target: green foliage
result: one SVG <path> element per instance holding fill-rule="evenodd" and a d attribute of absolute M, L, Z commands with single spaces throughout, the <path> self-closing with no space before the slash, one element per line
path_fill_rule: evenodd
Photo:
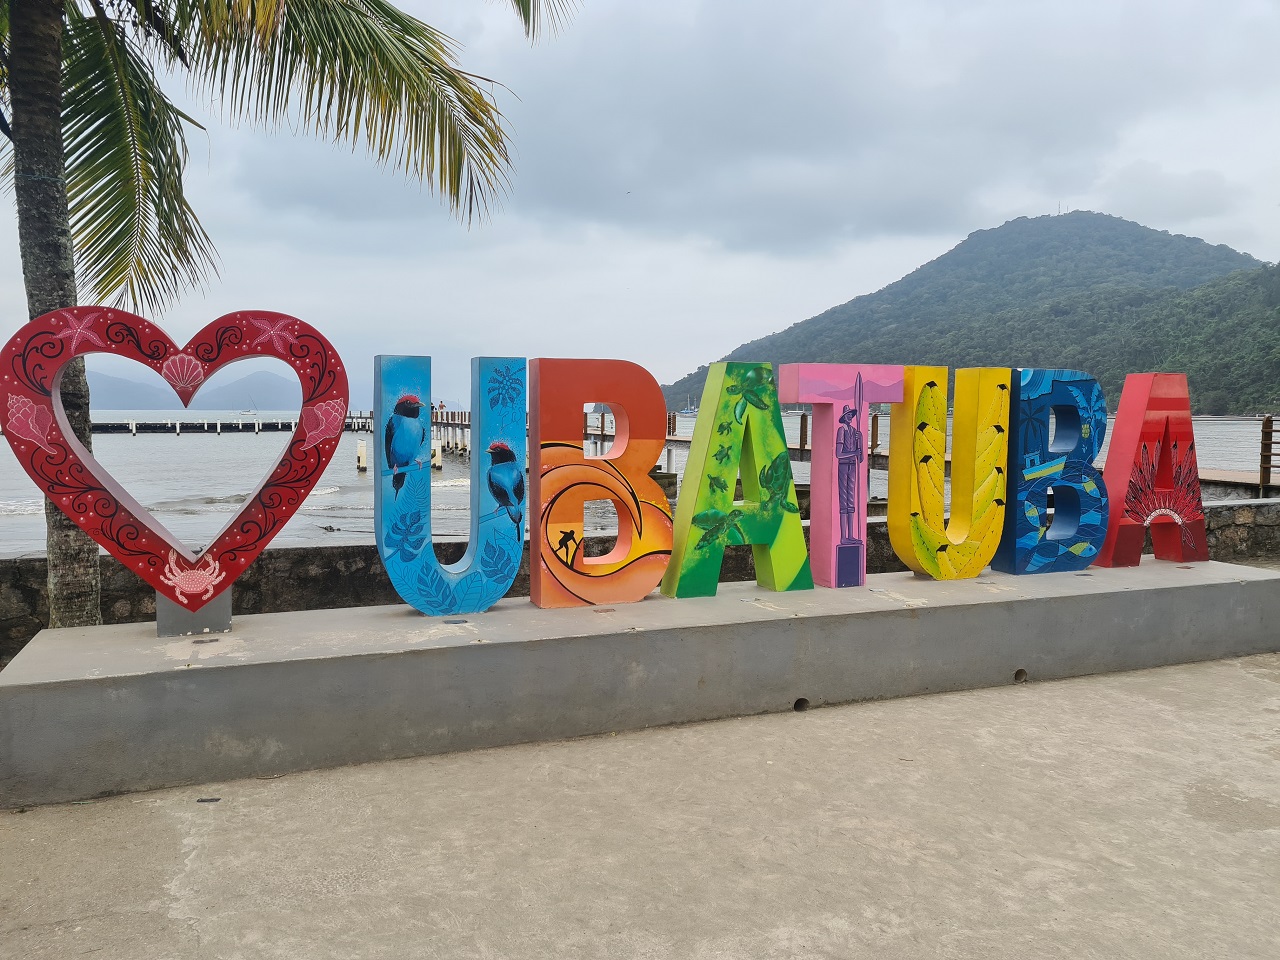
<path fill-rule="evenodd" d="M 147 310 L 174 299 L 184 287 L 197 285 L 215 262 L 213 246 L 183 194 L 182 174 L 187 157 L 183 123 L 199 126 L 166 98 L 144 53 L 121 25 L 102 14 L 85 17 L 75 4 L 68 4 L 63 44 L 63 132 L 67 163 L 67 189 L 78 271 L 87 282 L 89 302 L 104 301 L 116 295 Z"/>
<path fill-rule="evenodd" d="M 150 312 L 173 302 L 184 288 L 199 285 L 216 264 L 213 246 L 183 194 L 182 175 L 186 160 L 185 126 L 201 126 L 175 106 L 162 91 L 161 80 L 184 79 L 230 120 L 285 127 L 364 149 L 378 162 L 393 166 L 431 186 L 464 220 L 480 216 L 506 187 L 510 162 L 504 121 L 490 91 L 491 82 L 460 69 L 454 40 L 382 0 L 65 0 L 63 45 L 63 130 L 68 200 L 79 286 L 94 301 L 112 301 Z M 557 24 L 570 8 L 569 0 L 509 0 L 530 38 Z M 9 105 L 9 3 L 0 2 L 0 117 Z M 12 176 L 12 165 L 4 162 L 2 176 Z M 0 137 L 0 155 L 7 149 L 8 137 Z"/>
<path fill-rule="evenodd" d="M 1206 413 L 1250 413 L 1280 407 L 1280 270 L 1223 246 L 1153 230 L 1117 218 L 1084 211 L 1062 216 L 1021 219 L 972 235 L 950 252 L 879 291 L 838 306 L 780 332 L 736 348 L 726 359 L 744 361 L 945 364 L 951 366 L 1037 366 L 1079 369 L 1098 377 L 1114 411 L 1126 373 L 1169 370 L 1188 374 L 1194 410 Z M 700 393 L 705 367 L 664 389 L 670 404 Z"/>

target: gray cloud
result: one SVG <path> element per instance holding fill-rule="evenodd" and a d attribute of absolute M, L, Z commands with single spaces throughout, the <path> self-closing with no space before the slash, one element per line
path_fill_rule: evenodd
<path fill-rule="evenodd" d="M 1139 160 L 1126 165 L 1105 179 L 1098 188 L 1108 209 L 1141 222 L 1170 218 L 1185 223 L 1226 216 L 1236 211 L 1244 200 L 1246 192 L 1242 185 L 1229 181 L 1221 171 L 1198 169 L 1184 173 L 1174 172 L 1153 161 Z"/>
<path fill-rule="evenodd" d="M 1212 96 L 1276 90 L 1269 52 L 1280 30 L 1274 9 L 1246 3 L 1224 5 L 1084 2 L 1066 8 L 1011 0 L 956 6 L 939 2 L 813 3 L 784 11 L 762 0 L 673 0 L 637 5 L 585 4 L 565 33 L 529 50 L 510 23 L 507 9 L 457 5 L 459 19 L 443 22 L 466 42 L 465 65 L 502 81 L 519 97 L 496 91 L 515 133 L 517 171 L 505 211 L 550 224 L 605 223 L 663 238 L 701 236 L 727 249 L 802 257 L 858 238 L 977 230 L 1006 212 L 998 198 L 1010 187 L 1039 198 L 1044 213 L 1064 196 L 1081 196 L 1107 177 L 1107 161 L 1129 128 L 1152 113 L 1173 111 Z M 373 172 L 364 158 L 325 146 L 257 136 L 239 143 L 230 183 L 260 211 L 377 228 L 357 238 L 364 246 L 400 243 L 396 220 L 425 224 L 417 240 L 450 243 L 438 201 L 396 176 Z"/>
<path fill-rule="evenodd" d="M 511 125 L 516 165 L 511 193 L 488 223 L 465 230 L 430 193 L 346 150 L 290 134 L 223 128 L 212 117 L 208 139 L 193 137 L 190 191 L 224 257 L 222 279 L 159 319 L 179 338 L 220 313 L 254 306 L 298 314 L 332 335 L 362 386 L 374 352 L 431 353 L 444 395 L 466 395 L 466 358 L 478 354 L 630 357 L 667 381 L 737 345 L 888 283 L 977 230 L 1058 207 L 1090 207 L 1280 260 L 1280 135 L 1269 132 L 1280 109 L 1280 80 L 1274 68 L 1280 13 L 1272 3 L 1086 0 L 1074 3 L 813 0 L 788 7 L 756 0 L 652 0 L 638 5 L 585 0 L 565 32 L 529 48 L 506 4 L 409 5 L 464 42 L 463 65 L 510 87 L 494 90 Z M 14 318 L 26 314 L 16 267 L 0 276 L 0 302 Z M 0 258 L 17 265 L 12 227 L 0 236 Z"/>
<path fill-rule="evenodd" d="M 522 99 L 509 110 L 521 146 L 517 205 L 540 216 L 618 223 L 664 235 L 694 231 L 728 247 L 800 254 L 857 236 L 974 229 L 985 221 L 981 197 L 1016 179 L 1051 198 L 1087 189 L 1102 174 L 1104 158 L 1118 145 L 1126 128 L 1148 114 L 1200 101 L 1208 94 L 1276 87 L 1267 46 L 1277 37 L 1277 16 L 1250 4 L 1220 6 L 1082 3 L 1063 8 L 1017 2 L 966 5 L 958 15 L 949 4 L 809 4 L 780 15 L 776 4 L 743 1 L 586 7 L 566 38 L 523 57 L 496 56 L 486 69 L 506 68 Z"/>

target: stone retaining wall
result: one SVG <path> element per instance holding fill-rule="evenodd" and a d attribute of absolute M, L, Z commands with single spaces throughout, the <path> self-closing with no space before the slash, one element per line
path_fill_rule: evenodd
<path fill-rule="evenodd" d="M 233 610 L 236 615 L 400 603 L 378 559 L 375 547 L 370 544 L 269 549 L 238 579 L 233 589 Z M 1209 549 L 1214 560 L 1241 562 L 1259 558 L 1280 558 L 1280 499 L 1215 503 L 1207 506 Z M 0 559 L 0 663 L 9 661 L 47 621 L 46 562 L 43 557 Z M 155 619 L 154 591 L 111 557 L 101 556 L 102 611 L 106 623 L 138 622 Z M 883 518 L 870 518 L 868 532 L 868 571 L 875 574 L 907 569 L 892 551 Z M 750 547 L 729 547 L 720 580 L 730 582 L 755 579 Z M 466 544 L 452 541 L 435 545 L 443 563 L 459 560 Z M 527 552 L 509 596 L 527 596 L 529 591 Z M 588 555 L 601 555 L 613 544 L 611 538 L 588 539 Z"/>
<path fill-rule="evenodd" d="M 1255 559 L 1280 559 L 1280 499 L 1255 499 L 1206 504 L 1207 535 L 1212 559 L 1228 562 L 1245 562 Z"/>

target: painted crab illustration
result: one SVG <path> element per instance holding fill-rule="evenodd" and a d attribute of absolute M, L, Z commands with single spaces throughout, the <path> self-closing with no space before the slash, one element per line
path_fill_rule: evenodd
<path fill-rule="evenodd" d="M 203 591 L 202 600 L 209 600 L 213 595 L 215 586 L 225 578 L 226 574 L 220 570 L 220 564 L 210 556 L 206 556 L 205 560 L 194 567 L 182 569 L 178 566 L 176 551 L 171 549 L 164 573 L 160 578 L 162 582 L 175 589 L 179 601 L 184 604 L 188 602 L 183 594 L 198 594 Z"/>

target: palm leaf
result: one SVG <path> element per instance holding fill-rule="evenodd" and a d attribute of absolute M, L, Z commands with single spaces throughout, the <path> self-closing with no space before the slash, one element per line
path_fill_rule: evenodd
<path fill-rule="evenodd" d="M 148 58 L 171 68 L 188 67 L 195 84 L 231 114 L 266 124 L 291 124 L 332 140 L 365 146 L 373 156 L 429 183 L 466 220 L 482 214 L 507 185 L 510 162 L 503 119 L 483 79 L 458 69 L 454 41 L 382 0 L 130 0 L 113 5 L 110 19 L 100 0 L 68 0 L 64 48 L 64 124 L 69 197 L 78 271 L 93 299 L 129 302 L 145 312 L 165 304 L 216 266 L 213 246 L 181 191 L 186 154 L 183 123 L 198 125 L 164 97 Z M 573 0 L 510 0 L 529 37 L 556 27 L 574 5 Z M 0 57 L 0 107 L 8 88 Z M 0 0 L 0 20 L 7 27 L 8 2 Z"/>
<path fill-rule="evenodd" d="M 531 39 L 536 39 L 546 27 L 554 31 L 564 21 L 569 11 L 577 4 L 569 0 L 510 0 L 525 28 L 526 34 Z"/>
<path fill-rule="evenodd" d="M 310 0 L 286 4 L 276 0 L 200 0 L 192 30 L 192 69 L 198 85 L 229 112 L 265 124 L 292 123 L 327 139 L 365 146 L 374 157 L 432 185 L 466 219 L 482 214 L 507 184 L 510 161 L 502 115 L 480 79 L 459 69 L 456 62 L 457 45 L 445 35 L 382 0 Z M 526 8 L 526 28 L 536 30 L 547 9 L 558 9 L 563 4 L 517 0 L 517 8 Z"/>
<path fill-rule="evenodd" d="M 11 133 L 8 120 L 12 115 L 9 100 L 9 78 L 8 73 L 10 24 L 8 0 L 0 0 L 0 116 L 4 122 L 0 133 L 3 133 L 3 138 L 0 142 L 0 157 L 11 144 Z M 9 184 L 12 180 L 6 170 L 5 179 Z"/>
<path fill-rule="evenodd" d="M 90 300 L 123 302 L 149 312 L 173 300 L 186 287 L 200 284 L 207 269 L 216 267 L 213 245 L 183 195 L 182 174 L 187 155 L 182 123 L 195 123 L 163 96 L 152 69 L 118 23 L 109 20 L 100 10 L 90 18 L 68 3 L 63 47 L 64 73 L 63 129 L 67 161 L 68 196 L 78 272 L 88 284 Z"/>

